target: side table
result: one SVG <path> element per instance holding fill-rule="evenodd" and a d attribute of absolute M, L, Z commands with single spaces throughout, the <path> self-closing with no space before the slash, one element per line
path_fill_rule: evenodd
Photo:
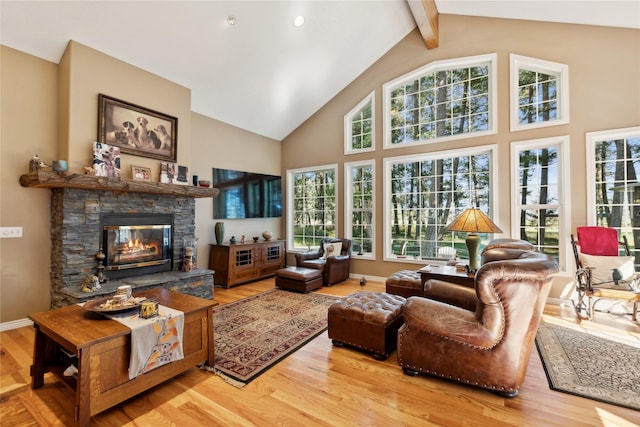
<path fill-rule="evenodd" d="M 472 288 L 475 288 L 474 279 L 474 273 L 469 273 L 457 272 L 455 266 L 441 265 L 443 266 L 432 266 L 428 265 L 418 270 L 421 276 L 423 290 L 426 282 L 431 279 L 435 279 L 457 284 Z"/>

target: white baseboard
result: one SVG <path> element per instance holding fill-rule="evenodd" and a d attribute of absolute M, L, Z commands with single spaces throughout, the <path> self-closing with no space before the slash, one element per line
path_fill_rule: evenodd
<path fill-rule="evenodd" d="M 27 318 L 23 319 L 21 319 L 13 321 L 8 322 L 0 323 L 0 332 L 2 332 L 26 326 L 32 326 L 33 322 Z"/>

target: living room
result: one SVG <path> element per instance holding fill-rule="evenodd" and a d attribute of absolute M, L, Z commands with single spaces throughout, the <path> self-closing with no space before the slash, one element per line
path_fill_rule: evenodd
<path fill-rule="evenodd" d="M 415 29 L 282 141 L 258 135 L 191 111 L 191 89 L 133 66 L 94 48 L 71 41 L 59 65 L 2 45 L 2 67 L 1 226 L 22 226 L 25 234 L 19 239 L 2 239 L 0 264 L 2 289 L 1 323 L 4 330 L 22 326 L 28 314 L 50 308 L 50 190 L 22 188 L 17 179 L 28 170 L 28 162 L 36 152 L 43 160 L 68 159 L 70 172 L 81 173 L 82 168 L 90 163 L 91 144 L 96 138 L 99 92 L 179 117 L 177 162 L 204 179 L 214 166 L 286 176 L 287 171 L 337 163 L 339 195 L 345 194 L 342 164 L 358 160 L 373 160 L 380 177 L 376 189 L 376 259 L 353 259 L 351 269 L 352 277 L 385 278 L 397 270 L 419 268 L 416 262 L 385 259 L 383 186 L 382 177 L 384 158 L 496 144 L 498 173 L 494 220 L 510 235 L 511 202 L 510 147 L 512 142 L 566 136 L 570 142 L 570 194 L 568 231 L 589 223 L 585 133 L 628 128 L 640 125 L 640 62 L 638 29 L 620 28 L 449 15 L 440 15 L 440 44 L 437 49 L 427 50 L 420 32 Z M 382 85 L 431 62 L 495 53 L 497 60 L 497 130 L 489 135 L 386 150 L 382 148 Z M 509 56 L 513 54 L 566 64 L 570 73 L 570 121 L 564 125 L 511 132 L 509 125 Z M 343 117 L 373 90 L 376 94 L 376 151 L 353 155 L 344 155 Z M 287 214 L 280 219 L 226 221 L 226 236 L 253 236 L 270 229 L 276 237 L 288 238 Z M 196 235 L 199 239 L 198 268 L 207 268 L 208 245 L 214 242 L 211 198 L 196 200 Z M 152 180 L 159 181 L 158 161 L 140 157 L 124 156 L 122 170 L 127 172 L 132 164 L 152 168 Z M 325 353 L 311 354 L 300 364 L 325 364 Z M 301 367 L 294 366 L 269 386 L 276 389 Z M 376 394 L 378 412 L 390 405 L 388 397 L 384 393 Z M 499 404 L 473 393 L 458 395 L 490 405 Z M 553 298 L 563 298 L 567 278 L 554 288 Z M 345 392 L 335 405 L 359 405 Z M 530 380 L 532 386 L 547 387 L 542 371 L 538 371 L 540 378 Z M 337 212 L 338 223 L 342 225 L 346 207 L 339 201 Z M 367 367 L 361 358 L 346 361 L 355 368 Z M 301 406 L 314 405 L 302 395 L 297 403 Z M 571 258 L 567 257 L 567 276 L 573 275 Z M 217 385 L 210 392 L 225 394 Z M 228 292 L 244 292 L 241 286 Z M 529 418 L 523 424 L 535 424 Z M 227 408 L 243 410 L 230 404 Z M 504 409 L 492 406 L 497 413 Z"/>

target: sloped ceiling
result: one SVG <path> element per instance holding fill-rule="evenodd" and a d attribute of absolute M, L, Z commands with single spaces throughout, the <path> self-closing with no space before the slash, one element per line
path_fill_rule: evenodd
<path fill-rule="evenodd" d="M 50 61 L 58 63 L 70 39 L 192 89 L 192 111 L 273 139 L 282 140 L 416 27 L 416 23 L 406 0 L 359 0 L 339 1 L 307 0 L 271 1 L 4 1 L 0 2 L 0 43 Z M 435 0 L 439 13 L 482 16 L 640 28 L 640 2 L 635 0 L 556 0 L 552 1 L 532 0 Z M 294 27 L 293 21 L 296 16 L 305 16 L 304 26 Z M 228 17 L 235 18 L 235 25 L 229 25 Z"/>

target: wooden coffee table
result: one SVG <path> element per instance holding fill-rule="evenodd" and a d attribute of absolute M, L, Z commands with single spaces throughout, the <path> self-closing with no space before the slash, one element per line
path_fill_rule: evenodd
<path fill-rule="evenodd" d="M 52 372 L 75 393 L 75 420 L 79 426 L 89 425 L 91 416 L 105 410 L 203 362 L 210 366 L 214 366 L 213 307 L 218 304 L 212 301 L 163 289 L 153 289 L 135 293 L 134 296 L 146 296 L 165 306 L 182 311 L 185 315 L 183 345 L 184 358 L 162 366 L 129 381 L 128 373 L 131 333 L 130 329 L 118 322 L 107 318 L 97 313 L 90 312 L 77 305 L 30 314 L 29 318 L 33 321 L 36 332 L 34 349 L 33 364 L 31 368 L 32 388 L 38 388 L 44 385 L 44 372 Z M 78 376 L 66 376 L 62 374 L 76 357 Z"/>

